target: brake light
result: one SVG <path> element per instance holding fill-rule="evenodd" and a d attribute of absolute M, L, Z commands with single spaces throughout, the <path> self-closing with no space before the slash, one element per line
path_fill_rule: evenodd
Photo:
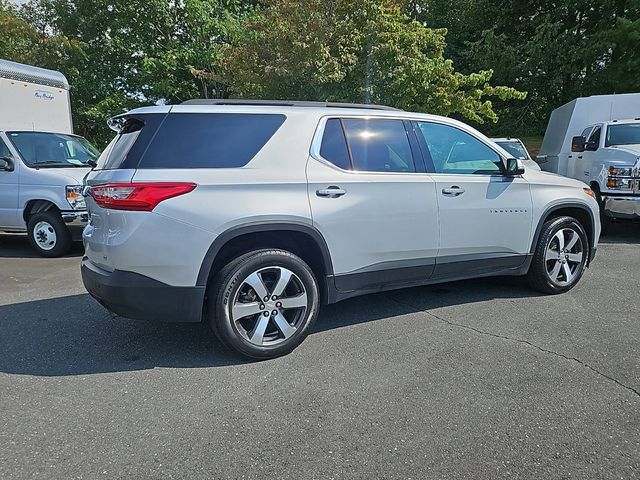
<path fill-rule="evenodd" d="M 150 183 L 115 183 L 92 186 L 90 189 L 90 194 L 99 206 L 107 209 L 141 211 L 151 211 L 162 201 L 191 192 L 197 187 L 195 183 L 174 182 Z"/>

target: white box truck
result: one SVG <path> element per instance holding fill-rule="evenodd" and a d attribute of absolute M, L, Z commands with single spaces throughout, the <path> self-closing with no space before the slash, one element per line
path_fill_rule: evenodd
<path fill-rule="evenodd" d="M 640 219 L 640 92 L 631 94 L 601 95 L 576 99 L 554 110 L 551 115 L 537 161 L 543 170 L 582 180 L 596 192 L 601 209 L 601 218 L 604 231 L 612 219 Z"/>
<path fill-rule="evenodd" d="M 87 212 L 81 191 L 83 178 L 100 154 L 87 140 L 73 134 L 68 82 L 62 73 L 0 59 L 0 231 L 13 232 L 26 232 L 33 248 L 41 255 L 51 257 L 62 255 L 68 251 L 73 240 L 81 240 L 81 232 L 87 221 Z"/>

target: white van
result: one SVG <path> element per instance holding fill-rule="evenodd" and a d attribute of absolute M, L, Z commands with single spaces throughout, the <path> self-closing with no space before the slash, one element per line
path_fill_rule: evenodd
<path fill-rule="evenodd" d="M 68 82 L 62 73 L 0 59 L 0 231 L 13 232 L 27 232 L 32 247 L 41 255 L 51 257 L 62 255 L 68 251 L 73 240 L 80 240 L 82 229 L 87 221 L 86 207 L 81 192 L 83 178 L 90 170 L 89 165 L 97 159 L 99 152 L 84 138 L 73 135 Z"/>
<path fill-rule="evenodd" d="M 540 153 L 536 159 L 543 169 L 580 180 L 591 186 L 597 195 L 600 206 L 603 229 L 607 226 L 611 219 L 640 219 L 640 92 L 635 94 L 603 95 L 576 99 L 554 110 L 549 121 Z"/>

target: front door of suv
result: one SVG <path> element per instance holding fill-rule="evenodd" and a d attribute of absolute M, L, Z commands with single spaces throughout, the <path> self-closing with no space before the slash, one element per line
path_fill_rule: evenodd
<path fill-rule="evenodd" d="M 438 245 L 437 206 L 435 182 L 425 171 L 415 138 L 406 131 L 410 124 L 399 119 L 360 117 L 322 119 L 312 149 L 312 156 L 307 163 L 308 195 L 314 224 L 324 237 L 329 248 L 336 277 L 336 288 L 341 291 L 376 289 L 380 285 L 390 286 L 424 282 L 433 272 Z"/>
<path fill-rule="evenodd" d="M 425 162 L 435 181 L 439 213 L 440 237 L 438 257 L 434 277 L 460 278 L 517 268 L 522 265 L 530 248 L 532 221 L 532 201 L 528 182 L 524 178 L 503 176 L 502 161 L 498 153 L 481 139 L 456 126 L 433 122 L 414 122 L 415 130 L 425 158 Z"/>

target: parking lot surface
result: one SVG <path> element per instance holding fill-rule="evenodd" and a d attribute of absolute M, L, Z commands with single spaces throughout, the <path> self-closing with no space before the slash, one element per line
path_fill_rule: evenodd
<path fill-rule="evenodd" d="M 113 318 L 85 293 L 79 274 L 80 247 L 63 259 L 34 258 L 23 235 L 0 235 L 0 479 L 134 478 L 343 479 L 571 478 L 640 479 L 640 225 L 616 225 L 611 235 L 603 239 L 595 262 L 575 289 L 561 296 L 541 296 L 513 278 L 475 280 L 370 295 L 326 307 L 312 335 L 287 357 L 261 362 L 241 361 L 212 338 L 205 326 L 150 323 Z"/>

